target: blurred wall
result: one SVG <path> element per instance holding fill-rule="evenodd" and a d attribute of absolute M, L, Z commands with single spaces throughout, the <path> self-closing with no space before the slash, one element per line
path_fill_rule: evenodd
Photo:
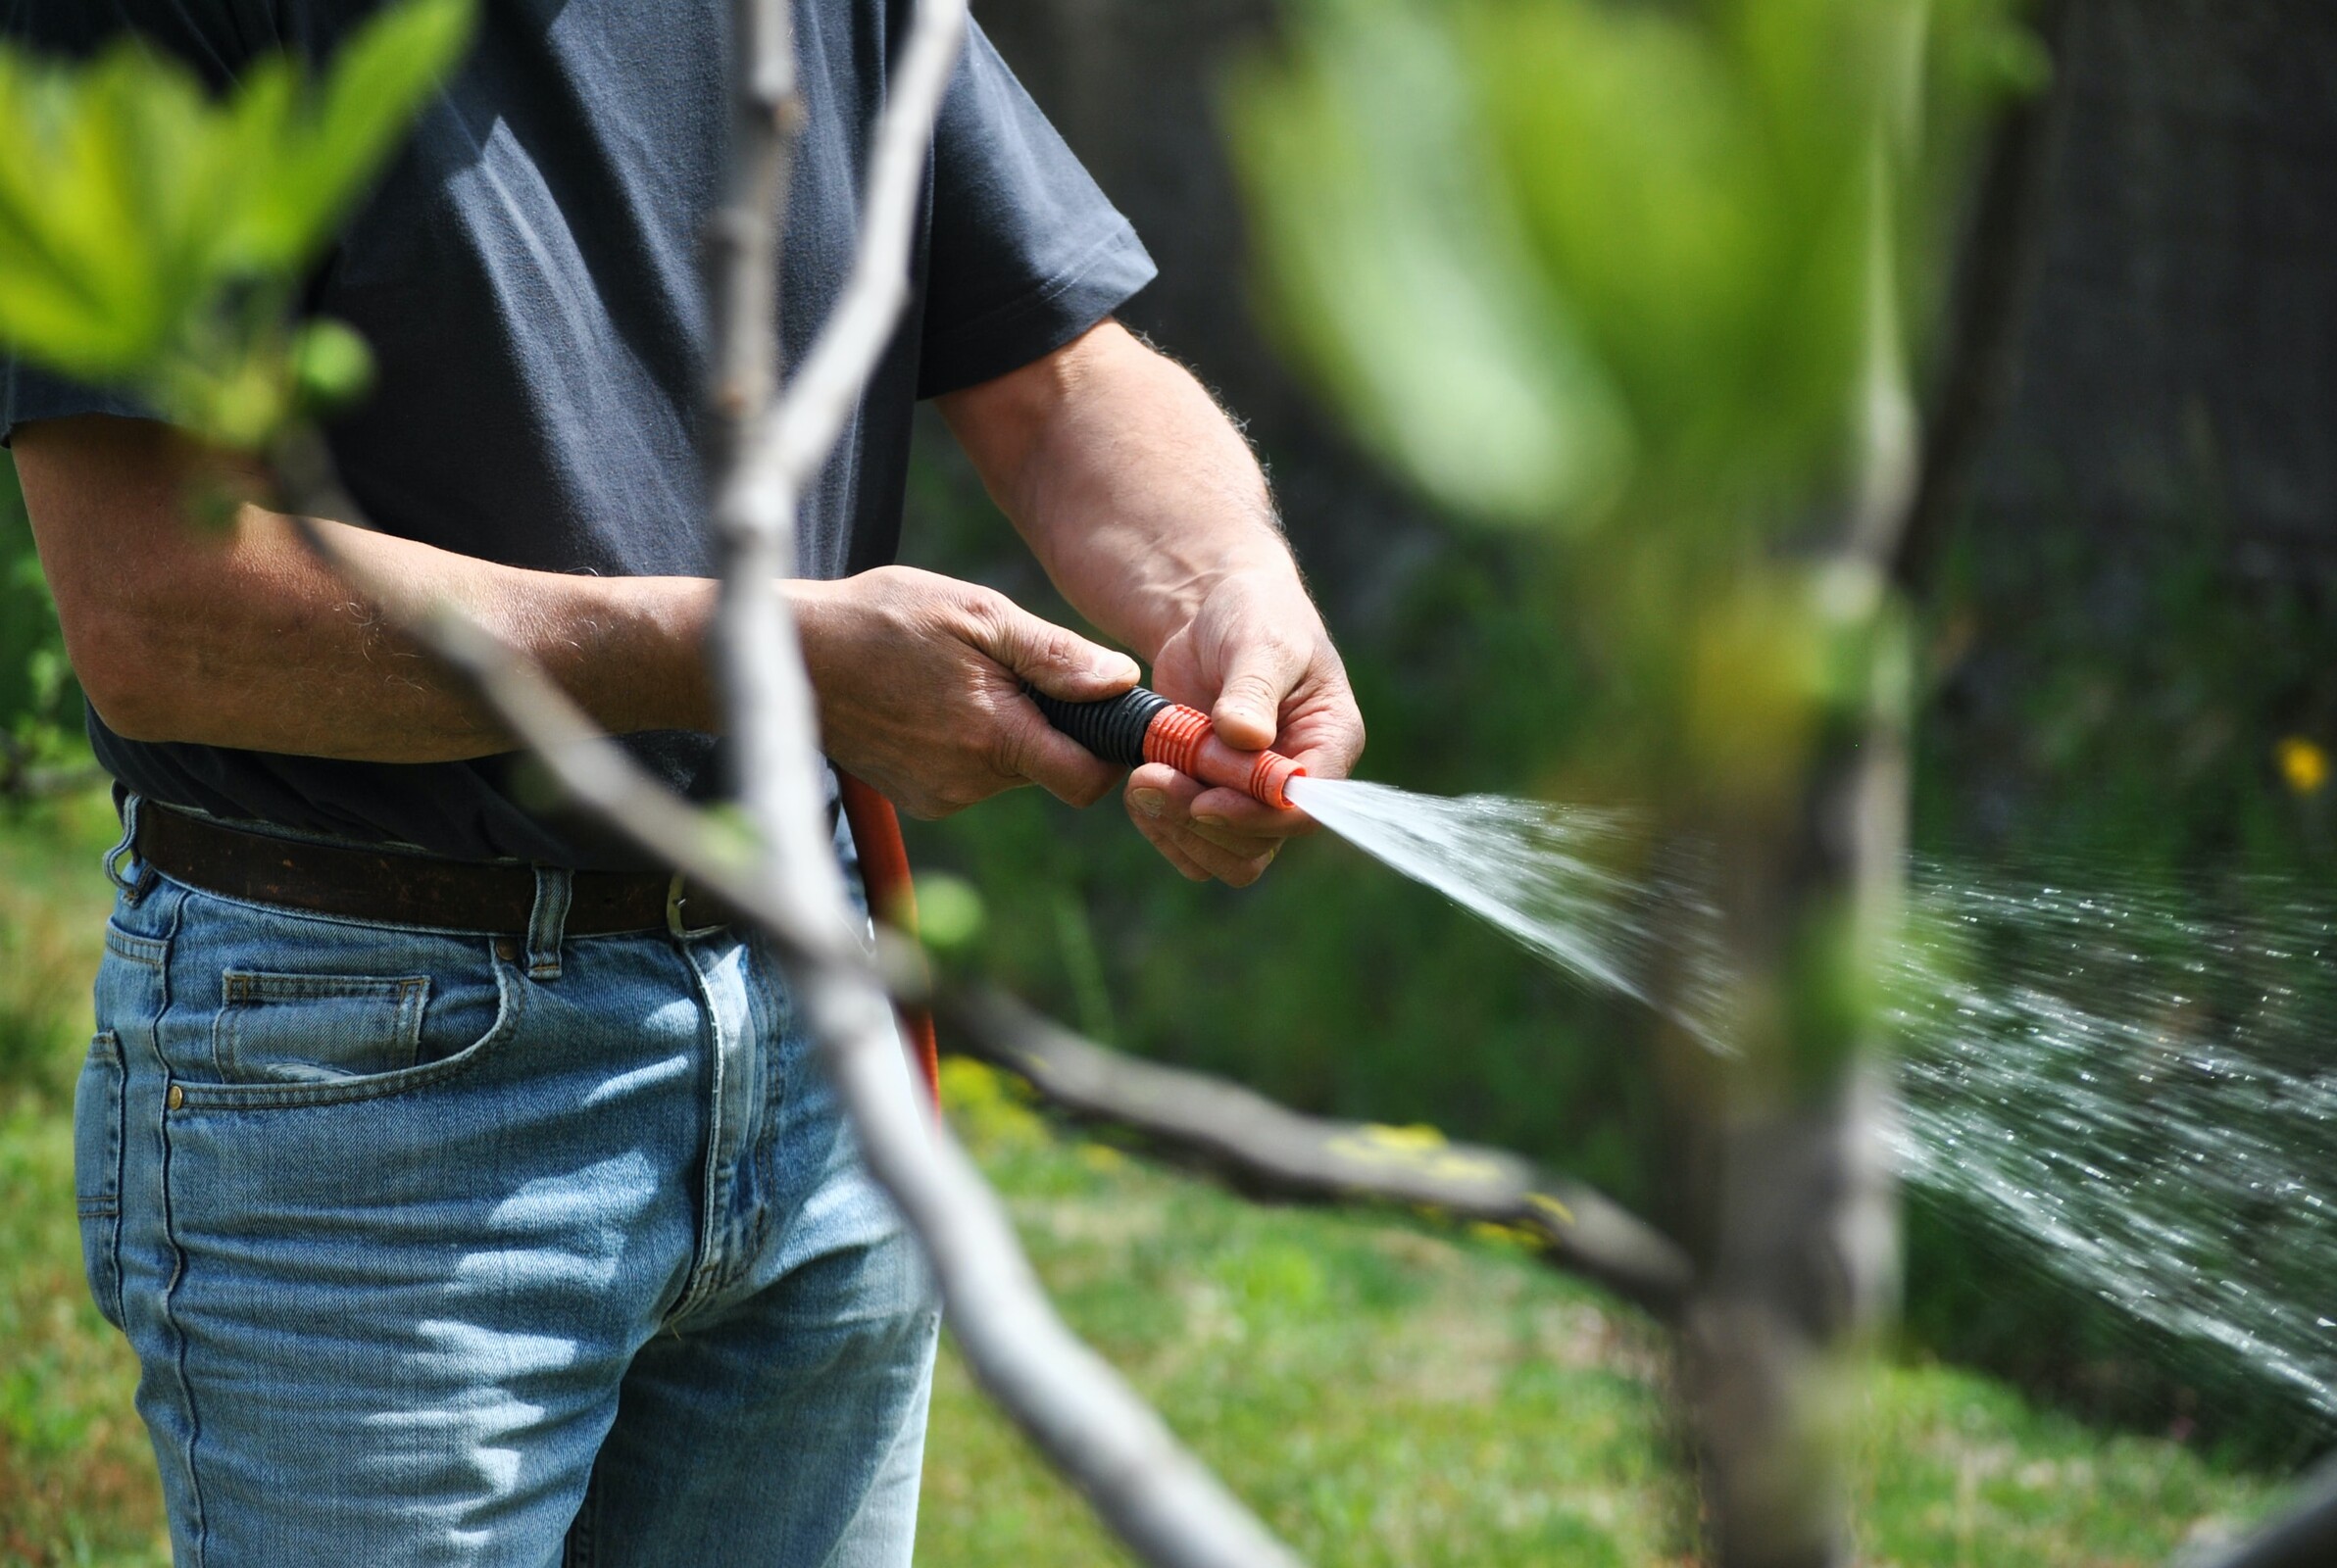
<path fill-rule="evenodd" d="M 1918 839 L 2014 854 L 2115 855 L 2215 877 L 2236 866 L 2280 871 L 2337 863 L 2332 790 L 2293 788 L 2273 760 L 2289 736 L 2337 752 L 2337 7 L 2324 0 L 2074 0 L 2061 81 L 2062 136 L 2017 391 L 1981 463 L 1974 504 L 1953 548 L 1960 562 L 1936 610 L 1946 653 L 1926 720 L 1916 804 Z"/>
<path fill-rule="evenodd" d="M 1991 454 L 1982 490 L 1993 526 L 2017 529 L 2076 513 L 2099 530 L 2148 529 L 2188 521 L 2205 501 L 2223 508 L 2250 551 L 2306 551 L 2323 564 L 2337 546 L 2337 7 L 2326 0 L 2079 0 L 2064 70 L 2069 102 L 2043 276 L 2026 336 L 2022 389 Z"/>

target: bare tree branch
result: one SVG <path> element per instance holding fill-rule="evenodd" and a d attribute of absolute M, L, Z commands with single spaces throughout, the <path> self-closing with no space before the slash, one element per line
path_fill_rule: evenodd
<path fill-rule="evenodd" d="M 1692 1279 L 1689 1259 L 1670 1241 L 1592 1188 L 1546 1173 L 1517 1153 L 1398 1129 L 1304 1116 L 1235 1083 L 1130 1057 L 1097 1047 L 1000 993 L 945 994 L 938 1004 L 951 1025 L 951 1049 L 1011 1070 L 1028 1081 L 1045 1101 L 1077 1116 L 1133 1130 L 1157 1147 L 1198 1159 L 1241 1188 L 1286 1199 L 1340 1201 L 1372 1200 L 1432 1207 L 1460 1220 L 1491 1222 L 1527 1232 L 1542 1243 L 1552 1263 L 1597 1281 L 1662 1318 L 1675 1315 Z"/>
<path fill-rule="evenodd" d="M 754 506 L 742 487 L 759 428 L 776 395 L 778 383 L 777 287 L 780 233 L 798 119 L 789 0 L 733 0 L 736 61 L 724 203 L 710 233 L 716 373 L 709 398 L 715 438 L 708 453 L 715 523 L 725 553 L 715 641 L 742 804 L 766 853 L 799 875 L 820 876 L 808 862 L 809 846 L 786 847 L 788 826 L 808 821 L 822 784 L 818 761 L 792 739 L 798 727 L 811 734 L 814 709 L 776 585 L 795 570 L 793 497 L 780 506 Z M 840 902 L 809 886 L 798 918 Z"/>
<path fill-rule="evenodd" d="M 749 490 L 743 504 L 792 516 L 803 488 L 825 460 L 893 334 L 910 296 L 910 250 L 935 118 L 964 44 L 966 0 L 920 0 L 913 32 L 888 82 L 888 103 L 876 128 L 861 235 L 853 269 L 833 314 L 765 425 L 739 480 Z"/>
<path fill-rule="evenodd" d="M 2324 1461 L 2303 1477 L 2286 1509 L 2238 1544 L 2219 1550 L 2191 1550 L 2178 1554 L 2173 1568 L 2321 1568 L 2337 1559 L 2337 1461 Z"/>
<path fill-rule="evenodd" d="M 2074 0 L 2045 0 L 2035 11 L 2030 24 L 2057 65 L 2051 86 L 2007 111 L 1992 133 L 1949 310 L 1945 358 L 1924 434 L 1920 483 L 1890 563 L 1893 578 L 1903 590 L 1918 600 L 1929 587 L 1947 539 L 1966 496 L 1985 441 L 1998 425 L 2016 387 L 2021 338 L 2041 264 L 2051 183 L 2070 96 L 2064 66 Z"/>
<path fill-rule="evenodd" d="M 737 447 L 715 490 L 716 520 L 729 544 L 721 632 L 732 727 L 750 788 L 745 805 L 765 850 L 765 898 L 741 906 L 809 940 L 789 967 L 796 1003 L 850 1115 L 870 1167 L 927 1250 L 974 1374 L 1140 1555 L 1167 1568 L 1232 1568 L 1297 1561 L 1171 1436 L 1148 1406 L 1062 1325 L 1030 1270 L 1001 1207 L 947 1132 L 930 1129 L 903 1086 L 891 1001 L 866 968 L 821 957 L 850 917 L 828 819 L 812 693 L 796 635 L 775 582 L 794 565 L 796 509 L 805 484 L 832 448 L 909 302 L 910 246 L 932 128 L 967 30 L 966 0 L 920 0 L 874 135 L 860 241 L 843 294 L 801 369 L 754 439 Z M 750 247 L 733 257 L 732 294 L 742 297 L 771 282 Z M 771 72 L 767 59 L 745 50 L 736 92 L 751 97 Z M 753 34 L 764 51 L 780 46 L 769 30 Z"/>

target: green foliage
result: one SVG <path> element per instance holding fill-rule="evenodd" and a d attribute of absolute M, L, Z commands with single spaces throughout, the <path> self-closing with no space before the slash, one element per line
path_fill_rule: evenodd
<path fill-rule="evenodd" d="M 0 746 L 10 767 L 60 763 L 82 756 L 77 733 L 78 688 L 66 658 L 55 609 L 39 565 L 12 462 L 0 452 Z"/>
<path fill-rule="evenodd" d="M 1978 112 L 2035 76 L 2035 48 L 2008 25 L 2004 0 L 1717 0 L 1664 6 L 1598 0 L 1316 0 L 1300 10 L 1289 56 L 1237 76 L 1228 115 L 1276 315 L 1336 406 L 1432 496 L 1468 511 L 1575 525 L 1604 514 L 1668 524 L 1667 549 L 1685 550 L 1693 533 L 1800 519 L 1814 487 L 1839 474 L 1871 374 L 1904 357 L 1899 320 L 1925 320 L 1936 237 Z"/>
<path fill-rule="evenodd" d="M 1571 537 L 1574 577 L 1549 598 L 1632 703 L 1579 735 L 1635 803 L 1739 848 L 1790 835 L 1813 760 L 1909 700 L 1897 614 L 1869 561 L 1812 565 L 1809 541 L 1861 531 L 1892 505 L 1914 425 L 1909 370 L 1935 317 L 1948 231 L 1986 112 L 2037 77 L 2035 48 L 2011 21 L 2014 0 L 1313 0 L 1299 9 L 1286 52 L 1237 74 L 1227 104 L 1270 305 L 1295 353 L 1360 432 L 1439 505 Z M 1856 940 L 1854 921 L 1792 941 Z"/>
<path fill-rule="evenodd" d="M 1449 40 L 1421 15 L 1400 7 L 1357 5 L 1308 30 L 1313 48 L 1276 79 L 1253 70 L 1232 96 L 1232 144 L 1255 191 L 1252 212 L 1270 270 L 1271 316 L 1367 437 L 1424 488 L 1478 513 L 1508 518 L 1534 518 L 1611 491 L 1621 466 L 1626 432 L 1609 378 L 1592 359 L 1574 318 L 1539 285 L 1525 236 L 1503 202 L 1468 111 L 1467 85 Z"/>
<path fill-rule="evenodd" d="M 230 98 L 214 102 L 185 68 L 126 36 L 89 65 L 60 65 L 0 50 L 0 138 L 13 152 L 0 166 L 0 343 L 12 353 L 87 381 L 133 388 L 169 419 L 228 445 L 257 447 L 308 397 L 344 397 L 365 380 L 352 333 L 292 334 L 283 319 L 301 276 L 352 201 L 381 167 L 426 93 L 458 57 L 472 26 L 473 0 L 412 0 L 379 13 L 352 37 L 320 81 L 286 57 L 254 65 Z"/>

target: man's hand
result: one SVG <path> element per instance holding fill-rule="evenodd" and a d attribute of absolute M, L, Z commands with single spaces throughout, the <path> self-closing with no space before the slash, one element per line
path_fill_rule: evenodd
<path fill-rule="evenodd" d="M 997 379 L 940 397 L 938 406 L 998 504 L 1023 534 L 1066 598 L 1100 628 L 1154 662 L 1154 685 L 1163 695 L 1212 712 L 1218 737 L 1241 749 L 1274 746 L 1320 777 L 1344 777 L 1362 749 L 1363 725 L 1340 663 L 1276 524 L 1263 473 L 1237 428 L 1189 373 L 1109 319 L 1053 354 Z M 1299 812 L 1270 808 L 1229 790 L 1211 790 L 1165 767 L 1145 766 L 1130 775 L 1126 802 L 1137 826 L 1183 874 L 1243 884 L 1256 880 L 1283 841 L 1314 826 Z"/>
<path fill-rule="evenodd" d="M 1210 712 L 1218 738 L 1241 750 L 1272 749 L 1301 762 L 1312 777 L 1344 778 L 1363 750 L 1364 727 L 1341 662 L 1294 570 L 1262 570 L 1225 576 L 1209 591 L 1190 621 L 1162 645 L 1153 684 L 1163 695 Z M 1161 764 L 1148 764 L 1131 772 L 1123 795 L 1131 821 L 1187 877 L 1246 886 L 1261 876 L 1286 839 L 1314 831 L 1316 823 L 1300 811 L 1271 808 L 1239 791 L 1208 785 Z"/>
<path fill-rule="evenodd" d="M 1024 681 L 1051 696 L 1075 702 L 1109 698 L 1135 684 L 1139 671 L 1133 660 L 1030 614 L 991 590 L 921 570 L 889 565 L 836 582 L 792 581 L 785 585 L 799 619 L 807 662 L 819 701 L 823 750 L 837 764 L 868 782 L 915 817 L 940 817 L 1024 782 L 1037 784 L 1072 806 L 1087 806 L 1109 792 L 1120 772 L 1052 728 L 1021 689 Z"/>

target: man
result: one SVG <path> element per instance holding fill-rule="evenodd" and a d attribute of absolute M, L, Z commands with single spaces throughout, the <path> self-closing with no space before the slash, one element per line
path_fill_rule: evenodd
<path fill-rule="evenodd" d="M 76 1113 L 77 1181 L 91 1289 L 136 1350 L 177 1560 L 192 1564 L 876 1564 L 908 1561 L 935 1317 L 926 1279 L 790 1025 L 785 988 L 763 947 L 532 789 L 499 726 L 309 559 L 281 517 L 247 504 L 223 531 L 189 526 L 185 501 L 224 466 L 123 401 L 13 367 L 0 402 L 100 756 L 123 783 L 128 830 Z M 308 304 L 364 331 L 381 370 L 371 402 L 330 433 L 343 480 L 380 532 L 330 525 L 342 549 L 453 600 L 537 661 L 655 770 L 701 799 L 724 787 L 704 642 L 715 595 L 696 441 L 708 340 L 698 243 L 719 183 L 727 42 L 724 0 L 488 0 L 476 48 L 318 274 Z M 1115 773 L 1043 724 L 1020 683 L 1070 699 L 1109 695 L 1136 676 L 1132 661 L 970 585 L 892 566 L 913 401 L 929 396 L 1066 597 L 1240 747 L 1275 744 L 1326 775 L 1346 771 L 1363 740 L 1352 698 L 1241 438 L 1194 381 L 1111 320 L 1152 265 L 977 31 L 941 115 L 916 260 L 916 304 L 803 513 L 798 611 L 829 756 L 914 812 L 935 815 L 1025 782 L 1085 805 Z M 795 13 L 809 119 L 795 163 L 778 319 L 790 364 L 829 313 L 854 244 L 870 122 L 907 15 L 895 0 L 800 0 Z M 224 86 L 268 50 L 327 56 L 373 0 L 0 0 L 0 30 L 14 42 L 82 51 L 130 26 Z M 1124 788 L 1134 823 L 1184 875 L 1250 882 L 1302 820 L 1150 766 Z"/>

